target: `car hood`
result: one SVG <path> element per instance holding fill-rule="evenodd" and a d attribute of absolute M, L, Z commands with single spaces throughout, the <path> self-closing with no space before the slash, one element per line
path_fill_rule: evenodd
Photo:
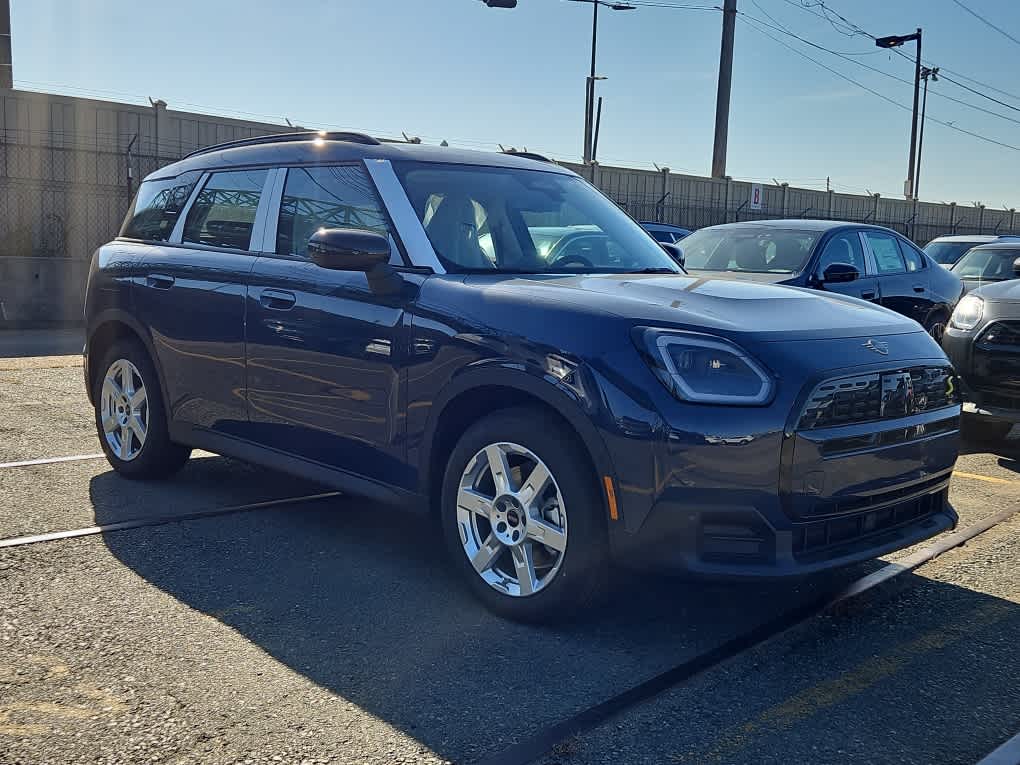
<path fill-rule="evenodd" d="M 700 278 L 710 278 L 752 282 L 764 284 L 777 284 L 788 283 L 797 278 L 798 274 L 784 273 L 774 273 L 727 271 L 724 272 L 694 269 L 688 269 L 690 275 Z"/>
<path fill-rule="evenodd" d="M 992 282 L 973 280 L 963 280 L 966 292 L 974 292 L 986 300 L 998 302 L 1020 302 L 1020 279 L 1013 279 L 1008 281 Z"/>
<path fill-rule="evenodd" d="M 487 299 L 548 304 L 614 315 L 634 322 L 757 338 L 766 341 L 851 337 L 920 332 L 916 323 L 896 313 L 859 299 L 803 288 L 770 285 L 734 280 L 682 275 L 601 274 L 603 275 L 466 276 L 465 284 L 482 289 Z"/>

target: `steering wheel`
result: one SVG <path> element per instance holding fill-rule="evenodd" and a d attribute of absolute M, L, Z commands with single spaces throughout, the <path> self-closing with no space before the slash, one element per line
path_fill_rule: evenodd
<path fill-rule="evenodd" d="M 579 255 L 568 253 L 561 256 L 548 264 L 547 269 L 552 270 L 562 268 L 572 264 L 578 264 L 583 268 L 594 270 L 593 264 L 587 259 Z"/>

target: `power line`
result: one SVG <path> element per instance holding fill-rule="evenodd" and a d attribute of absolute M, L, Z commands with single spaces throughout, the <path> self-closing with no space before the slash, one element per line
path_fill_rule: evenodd
<path fill-rule="evenodd" d="M 741 14 L 752 28 L 805 59 L 825 69 L 840 78 L 866 91 L 903 110 L 912 111 L 911 107 L 904 105 L 837 70 L 811 57 L 760 27 L 758 22 L 753 21 L 744 14 Z M 1020 152 L 1020 147 L 1000 141 L 960 127 L 954 124 L 928 116 L 927 120 L 961 133 L 1000 147 Z"/>
<path fill-rule="evenodd" d="M 844 53 L 835 51 L 798 35 L 781 26 L 771 25 L 744 12 L 740 12 L 742 16 L 755 21 L 778 32 L 789 36 L 807 45 L 836 56 L 856 65 L 901 83 L 913 86 L 913 81 L 903 78 L 849 57 Z M 1007 116 L 938 91 L 933 91 L 934 95 L 957 103 L 967 107 L 1016 124 L 1020 124 L 1020 120 Z M 984 95 L 954 81 L 950 78 L 944 78 L 979 95 Z M 1002 105 L 1020 112 L 1019 109 L 1003 102 L 995 101 Z M 755 5 L 761 8 L 758 3 L 752 0 Z M 773 17 L 766 13 L 771 19 Z"/>
<path fill-rule="evenodd" d="M 979 14 L 975 11 L 959 0 L 953 0 L 959 7 L 982 22 L 989 27 L 1020 46 L 1020 40 L 1007 32 Z"/>

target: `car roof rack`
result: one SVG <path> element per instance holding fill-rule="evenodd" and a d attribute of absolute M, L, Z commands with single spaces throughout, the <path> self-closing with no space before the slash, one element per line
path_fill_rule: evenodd
<path fill-rule="evenodd" d="M 535 152 L 517 150 L 512 148 L 508 149 L 504 149 L 502 153 L 506 154 L 548 163 L 555 164 L 554 160 Z"/>
<path fill-rule="evenodd" d="M 304 131 L 262 135 L 230 141 L 201 148 L 187 154 L 184 158 L 191 157 L 225 149 L 246 146 L 275 143 L 281 143 L 313 140 L 317 138 L 324 140 L 353 142 L 368 145 L 380 145 L 380 141 L 374 137 L 364 133 L 344 131 Z"/>

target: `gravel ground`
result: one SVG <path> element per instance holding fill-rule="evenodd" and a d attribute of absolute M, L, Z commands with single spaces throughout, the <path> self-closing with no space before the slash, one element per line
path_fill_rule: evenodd
<path fill-rule="evenodd" d="M 531 628 L 500 621 L 481 609 L 450 576 L 431 522 L 343 496 L 320 502 L 0 550 L 0 763 L 393 763 L 472 762 L 874 568 L 872 564 L 796 583 L 710 584 L 617 572 L 607 604 L 580 622 L 559 628 Z M 859 613 L 814 620 L 783 641 L 679 688 L 564 746 L 542 762 L 969 762 L 1020 728 L 1020 665 L 1011 635 L 1017 632 L 1016 524 L 1004 527 L 922 569 L 914 586 Z M 0 470 L 0 538 L 311 493 L 321 488 L 221 457 L 193 459 L 171 482 L 148 484 L 121 480 L 100 460 Z M 6 395 L 0 398 L 0 462 L 98 451 L 77 367 L 0 370 L 0 391 L 26 390 L 47 416 L 37 418 Z M 959 463 L 951 497 L 965 526 L 1017 500 L 1020 470 L 1013 445 L 976 445 Z"/>

